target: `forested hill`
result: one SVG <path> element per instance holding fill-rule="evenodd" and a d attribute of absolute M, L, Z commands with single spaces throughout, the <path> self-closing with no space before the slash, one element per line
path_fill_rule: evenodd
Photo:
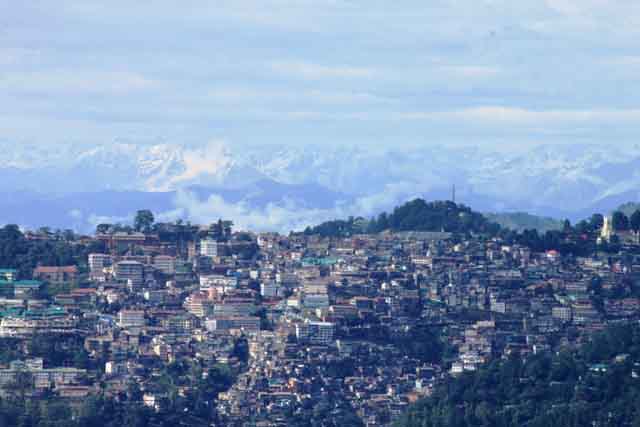
<path fill-rule="evenodd" d="M 437 389 L 432 397 L 423 400 L 412 406 L 404 416 L 395 423 L 395 427 L 404 427 L 537 426 L 640 426 L 640 326 L 635 322 L 633 325 L 616 325 L 597 335 L 589 342 L 576 351 L 567 351 L 552 355 L 534 355 L 524 360 L 516 356 L 509 359 L 496 361 L 477 371 L 449 381 Z"/>
<path fill-rule="evenodd" d="M 548 231 L 562 230 L 564 226 L 564 222 L 554 218 L 534 215 L 523 212 L 510 212 L 506 213 L 484 213 L 485 217 L 490 221 L 494 222 L 500 225 L 501 227 L 519 232 L 526 230 L 532 230 L 534 229 L 541 233 L 544 233 Z"/>
<path fill-rule="evenodd" d="M 375 233 L 388 230 L 397 231 L 440 231 L 465 233 L 470 232 L 484 232 L 495 233 L 500 229 L 499 225 L 491 222 L 481 214 L 472 210 L 468 207 L 448 201 L 441 201 L 427 202 L 422 199 L 415 199 L 395 208 L 391 213 L 381 213 L 377 218 L 365 219 L 361 217 L 329 221 L 314 227 L 309 227 L 305 230 L 305 234 L 316 234 L 326 237 L 343 237 L 361 233 Z"/>

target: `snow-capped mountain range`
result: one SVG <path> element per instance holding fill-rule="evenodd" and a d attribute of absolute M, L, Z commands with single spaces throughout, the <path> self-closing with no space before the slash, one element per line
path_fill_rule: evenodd
<path fill-rule="evenodd" d="M 528 211 L 532 213 L 577 219 L 596 211 L 607 212 L 624 202 L 640 200 L 640 148 L 587 145 L 540 146 L 525 152 L 513 153 L 490 151 L 477 148 L 425 147 L 399 149 L 362 147 L 300 147 L 270 146 L 237 148 L 219 141 L 197 146 L 171 143 L 144 144 L 117 142 L 106 145 L 70 144 L 58 145 L 24 144 L 0 145 L 0 191 L 5 201 L 0 220 L 28 226 L 48 225 L 86 229 L 101 221 L 125 221 L 138 208 L 152 208 L 162 218 L 185 217 L 194 221 L 209 221 L 221 216 L 232 216 L 241 227 L 287 230 L 338 216 L 375 214 L 413 197 L 449 198 L 452 185 L 456 184 L 458 200 L 480 211 Z"/>

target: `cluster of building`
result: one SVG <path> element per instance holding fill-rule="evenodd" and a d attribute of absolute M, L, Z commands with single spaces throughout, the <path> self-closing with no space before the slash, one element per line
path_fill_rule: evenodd
<path fill-rule="evenodd" d="M 388 426 L 410 403 L 430 394 L 439 382 L 477 368 L 492 358 L 556 351 L 559 347 L 576 345 L 590 333 L 605 327 L 606 323 L 639 318 L 640 301 L 634 288 L 640 281 L 640 256 L 597 254 L 584 258 L 563 256 L 555 251 L 536 253 L 528 248 L 481 236 L 464 238 L 447 233 L 411 232 L 328 238 L 305 234 L 233 233 L 228 221 L 197 229 L 183 241 L 178 233 L 97 235 L 93 239 L 104 243 L 104 252 L 89 254 L 86 267 L 38 267 L 30 281 L 19 281 L 14 270 L 0 270 L 0 336 L 21 339 L 36 333 L 77 334 L 84 338 L 84 350 L 100 367 L 92 372 L 66 367 L 44 367 L 42 361 L 22 360 L 0 369 L 0 387 L 15 383 L 18 372 L 31 372 L 38 387 L 49 387 L 76 396 L 101 390 L 116 395 L 135 381 L 143 391 L 144 402 L 157 409 L 164 396 L 149 385 L 161 366 L 181 360 L 195 361 L 202 366 L 225 363 L 239 374 L 229 390 L 212 397 L 221 425 L 285 426 L 289 418 L 307 414 L 332 401 L 332 416 L 351 411 L 368 426 Z M 74 283 L 69 291 L 42 299 L 41 287 L 48 282 Z M 248 343 L 248 354 L 238 354 L 238 340 Z"/>

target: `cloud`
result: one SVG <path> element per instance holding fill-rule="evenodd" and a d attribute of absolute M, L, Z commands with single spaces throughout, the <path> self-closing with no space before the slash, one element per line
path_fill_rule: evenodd
<path fill-rule="evenodd" d="M 0 48 L 0 65 L 7 66 L 17 66 L 29 64 L 37 61 L 41 54 L 38 50 L 23 48 L 19 47 L 15 48 Z"/>
<path fill-rule="evenodd" d="M 165 0 L 140 5 L 117 0 L 107 5 L 89 0 L 80 2 L 16 2 L 0 16 L 0 120 L 5 138 L 27 138 L 43 144 L 72 139 L 94 145 L 95 141 L 137 136 L 196 141 L 231 139 L 242 145 L 261 142 L 303 145 L 309 140 L 348 144 L 395 144 L 427 140 L 455 144 L 461 122 L 482 125 L 482 140 L 501 140 L 505 133 L 521 132 L 523 124 L 551 123 L 558 127 L 593 121 L 621 124 L 615 130 L 620 139 L 635 139 L 638 127 L 620 111 L 637 109 L 640 87 L 635 54 L 640 26 L 640 3 L 620 0 L 474 1 L 461 2 L 409 0 L 392 6 L 382 1 L 287 0 L 195 2 L 177 3 Z M 519 137 L 518 144 L 542 137 L 547 141 L 585 137 L 558 128 L 537 130 L 532 138 Z M 590 139 L 608 142 L 610 131 L 590 129 Z"/>
<path fill-rule="evenodd" d="M 253 206 L 244 201 L 232 202 L 224 199 L 221 195 L 213 194 L 204 199 L 188 189 L 177 190 L 173 208 L 167 211 L 154 213 L 157 222 L 174 221 L 178 219 L 186 220 L 196 224 L 209 224 L 221 218 L 234 220 L 234 228 L 239 230 L 262 231 L 275 231 L 285 233 L 302 230 L 308 226 L 316 225 L 328 220 L 341 219 L 351 216 L 362 216 L 368 218 L 376 215 L 414 197 L 418 197 L 430 187 L 414 182 L 400 182 L 386 185 L 374 193 L 358 197 L 350 202 L 340 201 L 327 208 L 314 208 L 304 207 L 286 198 L 259 206 Z M 76 229 L 83 232 L 92 232 L 98 224 L 132 224 L 135 212 L 124 215 L 115 216 L 92 213 L 85 216 L 82 211 L 75 209 L 69 212 Z"/>
<path fill-rule="evenodd" d="M 361 196 L 356 199 L 354 204 L 357 211 L 364 215 L 370 216 L 378 213 L 383 209 L 394 207 L 400 203 L 410 199 L 420 197 L 439 185 L 448 185 L 448 182 L 437 181 L 437 178 L 426 178 L 418 175 L 413 181 L 405 180 L 387 183 L 381 188 L 370 194 Z M 431 173 L 426 173 L 427 177 Z"/>
<path fill-rule="evenodd" d="M 83 214 L 81 210 L 77 209 L 73 209 L 69 211 L 69 216 L 75 220 L 81 220 L 83 216 Z"/>
<path fill-rule="evenodd" d="M 139 74 L 131 72 L 121 72 L 87 71 L 79 70 L 77 71 L 53 71 L 43 72 L 39 71 L 25 72 L 12 72 L 4 74 L 0 80 L 0 87 L 9 92 L 48 93 L 62 94 L 69 93 L 108 94 L 124 94 L 134 91 L 148 90 L 157 86 L 157 83 Z"/>
<path fill-rule="evenodd" d="M 472 78 L 480 78 L 493 77 L 498 75 L 501 71 L 499 67 L 485 66 L 463 65 L 452 65 L 446 66 L 439 67 L 441 71 L 448 74 L 450 78 L 452 74 L 459 77 Z"/>
<path fill-rule="evenodd" d="M 329 218 L 332 212 L 319 209 L 302 209 L 292 204 L 279 205 L 272 203 L 263 208 L 252 208 L 243 202 L 233 203 L 228 202 L 218 195 L 212 195 L 205 200 L 201 200 L 194 194 L 188 191 L 182 190 L 177 193 L 175 204 L 188 219 L 196 223 L 208 224 L 220 218 L 227 218 L 233 220 L 236 228 L 243 230 L 272 231 L 286 231 L 299 229 L 318 220 L 324 220 Z"/>
<path fill-rule="evenodd" d="M 97 225 L 102 224 L 131 224 L 133 220 L 135 213 L 125 216 L 113 216 L 101 215 L 93 213 L 87 217 L 86 222 L 90 227 L 89 230 L 93 230 Z"/>
<path fill-rule="evenodd" d="M 390 101 L 385 98 L 368 92 L 323 90 L 313 89 L 309 90 L 275 89 L 270 89 L 250 87 L 218 87 L 209 91 L 208 96 L 210 99 L 224 103 L 228 103 L 237 105 L 245 103 L 262 105 L 266 104 L 272 106 L 276 103 L 287 104 L 317 104 L 340 105 L 359 104 L 363 105 L 385 103 Z"/>
<path fill-rule="evenodd" d="M 579 122 L 634 122 L 640 120 L 640 109 L 612 110 L 532 110 L 516 107 L 482 106 L 453 111 L 437 112 L 415 112 L 399 113 L 393 116 L 402 120 L 437 120 L 441 119 L 459 121 L 472 121 L 488 123 L 508 123 L 519 124 L 544 123 L 567 124 Z"/>
<path fill-rule="evenodd" d="M 289 61 L 275 62 L 271 64 L 271 68 L 277 73 L 300 78 L 313 80 L 324 79 L 345 78 L 349 79 L 360 78 L 371 78 L 379 74 L 378 70 L 368 67 L 362 67 L 339 65 L 334 65 L 330 66 L 307 62 Z"/>
<path fill-rule="evenodd" d="M 195 223 L 205 224 L 213 222 L 220 218 L 233 219 L 236 228 L 241 230 L 286 232 L 303 230 L 306 226 L 313 226 L 328 220 L 345 218 L 349 216 L 362 216 L 366 218 L 376 215 L 383 210 L 392 208 L 398 204 L 412 198 L 418 197 L 430 188 L 428 184 L 413 182 L 399 182 L 389 184 L 372 194 L 361 196 L 350 202 L 336 202 L 332 208 L 311 208 L 303 207 L 290 200 L 285 199 L 279 202 L 272 202 L 262 207 L 251 206 L 243 201 L 234 203 L 225 200 L 220 195 L 214 194 L 204 200 L 200 199 L 196 194 L 188 190 L 179 190 L 174 201 L 176 208 L 169 213 L 164 213 L 160 216 L 169 219 L 185 218 Z"/>

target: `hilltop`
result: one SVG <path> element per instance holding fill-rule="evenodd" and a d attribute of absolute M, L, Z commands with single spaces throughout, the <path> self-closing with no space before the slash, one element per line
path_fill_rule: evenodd
<path fill-rule="evenodd" d="M 324 237 L 342 237 L 360 233 L 375 233 L 385 231 L 420 231 L 468 233 L 494 233 L 500 230 L 499 225 L 490 221 L 480 213 L 474 211 L 467 206 L 449 201 L 439 201 L 427 202 L 423 199 L 417 198 L 397 207 L 390 213 L 384 212 L 374 218 L 367 220 L 361 217 L 329 221 L 316 226 L 305 229 L 305 234 L 318 234 Z"/>

